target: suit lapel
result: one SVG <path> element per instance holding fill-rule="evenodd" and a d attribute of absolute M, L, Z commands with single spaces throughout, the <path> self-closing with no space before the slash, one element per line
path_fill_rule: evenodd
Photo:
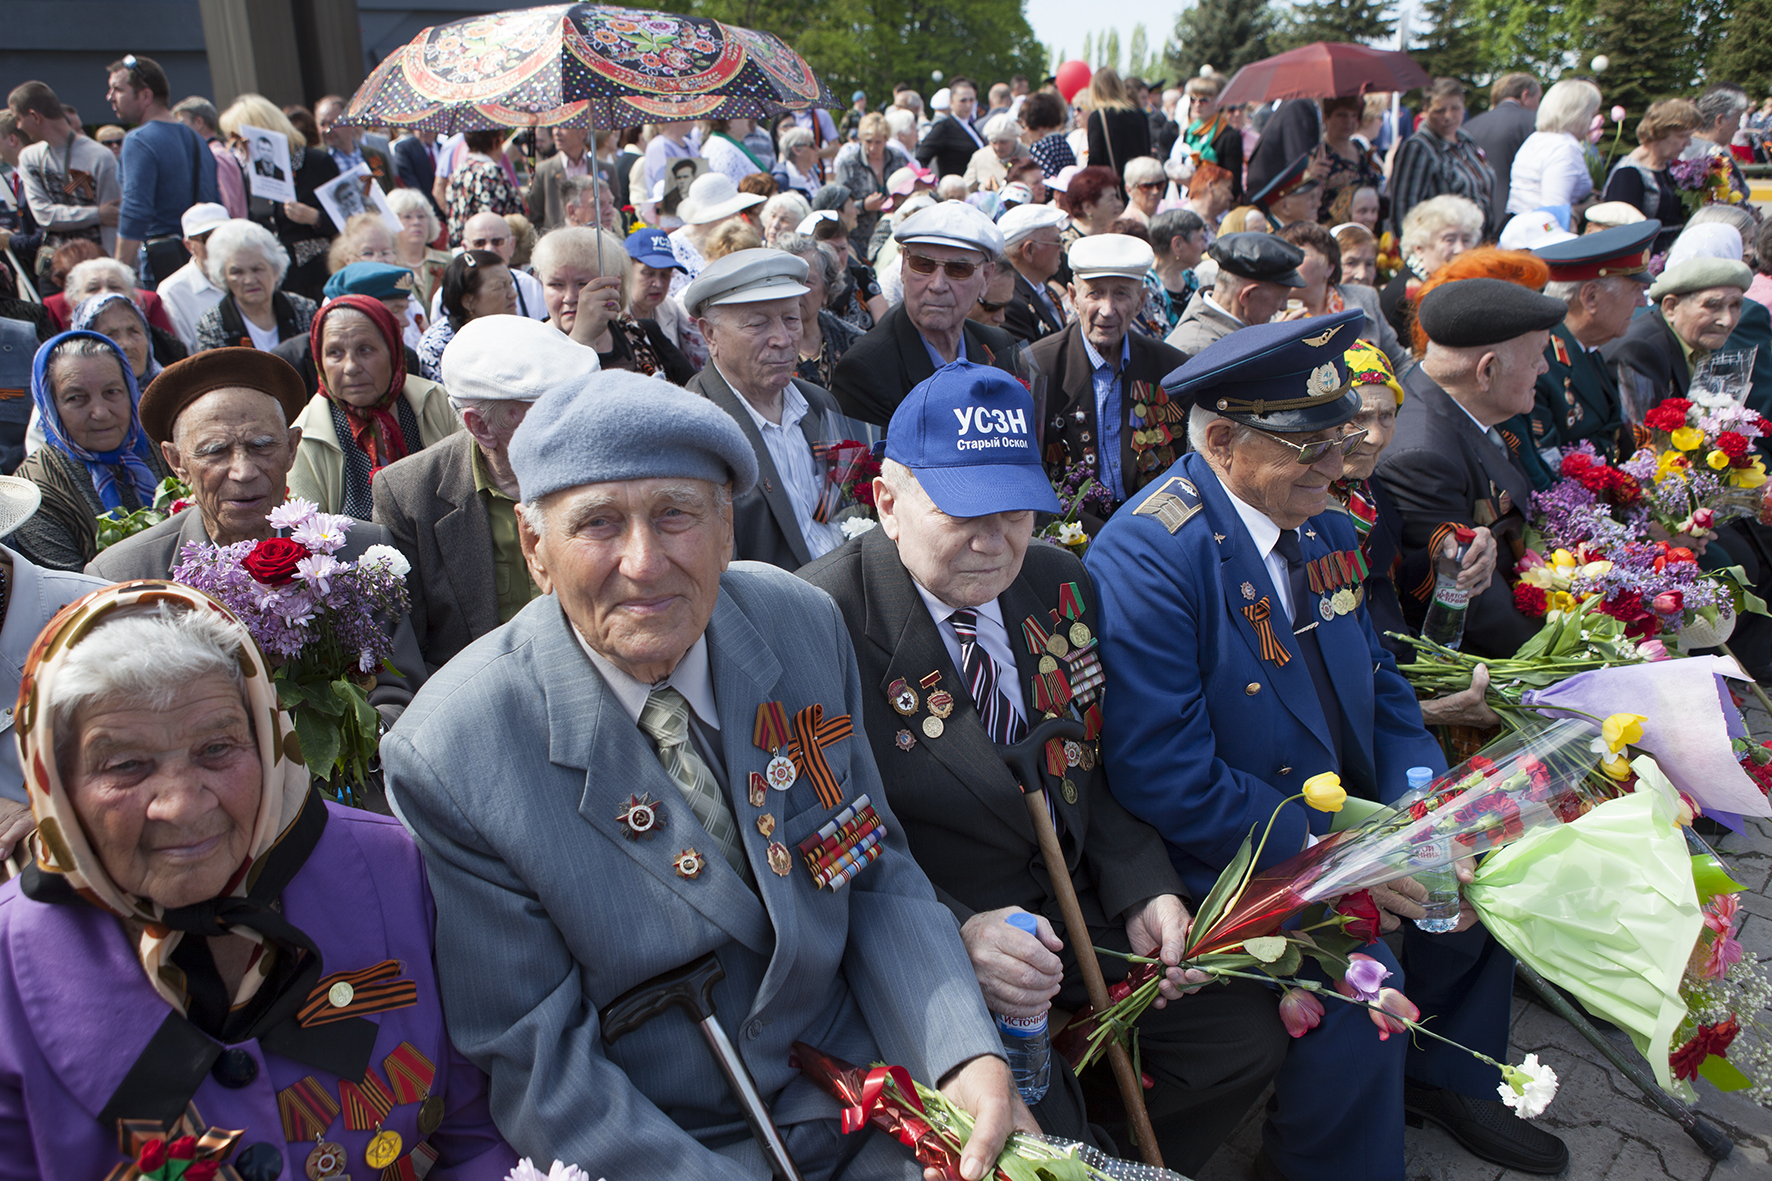
<path fill-rule="evenodd" d="M 442 473 L 436 491 L 439 506 L 451 506 L 434 520 L 433 531 L 440 552 L 450 558 L 444 564 L 444 573 L 471 634 L 480 635 L 498 626 L 498 600 L 489 516 L 474 485 L 472 439 L 465 430 L 460 432 L 461 440 L 451 444 L 451 469 Z M 464 494 L 458 500 L 450 497 L 451 489 Z"/>
<path fill-rule="evenodd" d="M 895 397 L 901 401 L 908 390 L 934 374 L 935 367 L 921 336 L 902 303 L 890 313 L 895 342 L 906 379 L 905 389 L 893 391 Z"/>
<path fill-rule="evenodd" d="M 758 487 L 779 529 L 800 565 L 808 563 L 811 557 L 788 497 L 788 491 L 774 465 L 773 458 L 748 410 L 741 403 L 741 396 L 731 389 L 710 362 L 698 377 L 702 392 L 737 422 L 755 452 L 759 467 Z"/>
<path fill-rule="evenodd" d="M 1316 630 L 1319 646 L 1329 677 L 1345 715 L 1359 716 L 1372 696 L 1372 675 L 1366 670 L 1371 657 L 1356 615 L 1350 612 L 1321 623 Z M 1305 535 L 1301 537 L 1302 552 L 1307 561 L 1321 558 L 1333 551 L 1320 518 L 1314 518 L 1304 526 Z M 1359 768 L 1362 779 L 1370 774 L 1371 752 L 1370 727 L 1357 724 L 1351 720 L 1344 721 L 1344 735 L 1352 735 L 1360 748 Z M 1346 775 L 1353 760 L 1344 738 L 1342 772 Z"/>

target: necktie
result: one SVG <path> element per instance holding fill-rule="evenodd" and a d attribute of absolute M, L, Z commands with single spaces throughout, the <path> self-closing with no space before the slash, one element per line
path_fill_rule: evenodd
<path fill-rule="evenodd" d="M 750 884 L 753 880 L 731 811 L 707 765 L 689 741 L 689 707 L 685 697 L 669 686 L 652 691 L 640 713 L 638 724 L 656 743 L 661 764 L 729 864 Z"/>
<path fill-rule="evenodd" d="M 1026 727 L 998 686 L 995 661 L 977 640 L 977 612 L 970 609 L 960 609 L 953 612 L 948 621 L 960 643 L 962 673 L 983 725 L 992 742 L 1001 745 L 1011 745 L 1025 736 Z"/>
<path fill-rule="evenodd" d="M 1311 676 L 1325 718 L 1338 769 L 1342 760 L 1342 716 L 1337 697 L 1322 655 L 1316 628 L 1319 621 L 1315 605 L 1317 598 L 1310 590 L 1300 544 L 1295 530 L 1282 530 L 1274 548 L 1286 559 L 1293 614 L 1294 636 Z"/>
<path fill-rule="evenodd" d="M 1485 432 L 1487 439 L 1505 456 L 1509 456 L 1509 450 L 1506 442 L 1498 429 L 1490 426 Z"/>

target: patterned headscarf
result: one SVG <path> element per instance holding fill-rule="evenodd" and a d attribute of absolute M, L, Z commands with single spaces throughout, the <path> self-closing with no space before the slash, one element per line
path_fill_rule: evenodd
<path fill-rule="evenodd" d="M 406 378 L 402 335 L 391 314 L 380 301 L 364 295 L 350 294 L 333 299 L 314 315 L 310 328 L 310 348 L 322 393 L 345 413 L 355 445 L 368 457 L 370 478 L 381 468 L 407 454 L 405 439 L 393 410 L 394 402 L 401 396 Z M 327 387 L 322 355 L 323 326 L 331 314 L 340 309 L 351 309 L 367 315 L 381 334 L 391 358 L 390 382 L 382 397 L 369 407 L 357 407 L 337 398 Z"/>
<path fill-rule="evenodd" d="M 151 985 L 176 1010 L 186 1013 L 189 997 L 185 974 L 170 958 L 185 934 L 238 934 L 257 945 L 232 1004 L 237 1007 L 255 995 L 282 956 L 267 955 L 267 944 L 281 944 L 289 952 L 314 945 L 271 906 L 311 850 L 313 841 L 289 840 L 310 799 L 308 771 L 301 760 L 291 721 L 280 709 L 268 667 L 245 626 L 221 604 L 188 587 L 158 580 L 135 580 L 98 590 L 60 610 L 39 636 L 26 663 L 16 711 L 16 733 L 28 796 L 37 824 L 34 865 L 24 874 L 24 893 L 41 902 L 93 905 L 122 919 Z M 218 898 L 170 911 L 150 899 L 126 893 L 108 876 L 75 811 L 56 765 L 53 705 L 57 678 L 74 646 L 85 641 L 99 621 L 123 608 L 155 604 L 219 614 L 239 640 L 237 656 L 244 677 L 247 710 L 254 727 L 261 764 L 262 792 L 247 856 Z M 321 826 L 325 810 L 314 796 Z"/>
<path fill-rule="evenodd" d="M 142 427 L 139 416 L 140 390 L 127 357 L 111 339 L 91 330 L 76 330 L 59 334 L 40 346 L 34 358 L 32 372 L 32 395 L 48 444 L 86 466 L 97 494 L 106 510 L 121 507 L 123 501 L 115 483 L 119 466 L 135 491 L 139 505 L 151 505 L 159 480 L 150 464 L 153 446 Z M 92 452 L 75 444 L 65 431 L 50 384 L 47 367 L 49 358 L 64 341 L 86 337 L 105 344 L 117 358 L 130 399 L 130 427 L 121 445 L 114 451 Z"/>
<path fill-rule="evenodd" d="M 115 292 L 101 292 L 90 297 L 80 304 L 73 317 L 70 326 L 72 330 L 92 330 L 93 321 L 114 302 L 122 302 L 137 316 L 148 343 L 146 370 L 138 379 L 138 383 L 143 389 L 164 368 L 154 356 L 152 329 L 142 309 L 128 296 Z"/>
<path fill-rule="evenodd" d="M 1405 396 L 1404 389 L 1395 377 L 1388 358 L 1374 343 L 1361 339 L 1345 351 L 1350 386 L 1357 388 L 1364 385 L 1375 384 L 1387 386 L 1393 391 L 1397 405 L 1401 407 Z"/>

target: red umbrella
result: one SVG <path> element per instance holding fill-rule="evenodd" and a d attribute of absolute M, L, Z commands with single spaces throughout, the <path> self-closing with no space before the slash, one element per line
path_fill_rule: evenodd
<path fill-rule="evenodd" d="M 1406 91 L 1430 83 L 1431 77 L 1404 52 L 1348 43 L 1317 42 L 1248 65 L 1239 70 L 1217 100 L 1220 106 L 1306 97 L 1321 98 L 1355 95 L 1377 91 Z"/>

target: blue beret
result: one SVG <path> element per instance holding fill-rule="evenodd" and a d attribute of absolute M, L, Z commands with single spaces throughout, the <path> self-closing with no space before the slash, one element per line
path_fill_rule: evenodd
<path fill-rule="evenodd" d="M 1327 316 L 1248 326 L 1215 341 L 1162 381 L 1169 394 L 1206 407 L 1225 417 L 1263 430 L 1286 433 L 1309 433 L 1340 425 L 1360 413 L 1361 395 L 1350 386 L 1344 352 L 1355 343 L 1365 314 L 1357 308 Z"/>
<path fill-rule="evenodd" d="M 590 484 L 658 478 L 697 478 L 720 484 L 731 481 L 733 495 L 743 495 L 757 482 L 758 466 L 754 451 L 736 421 L 712 402 L 661 379 L 622 370 L 606 370 L 579 382 L 562 383 L 536 399 L 513 436 L 507 453 L 525 501 L 532 503 L 559 490 Z"/>
<path fill-rule="evenodd" d="M 413 290 L 413 274 L 405 267 L 370 261 L 360 261 L 345 266 L 331 276 L 324 285 L 323 294 L 328 300 L 351 294 L 363 295 L 378 300 L 389 300 L 411 295 Z"/>

